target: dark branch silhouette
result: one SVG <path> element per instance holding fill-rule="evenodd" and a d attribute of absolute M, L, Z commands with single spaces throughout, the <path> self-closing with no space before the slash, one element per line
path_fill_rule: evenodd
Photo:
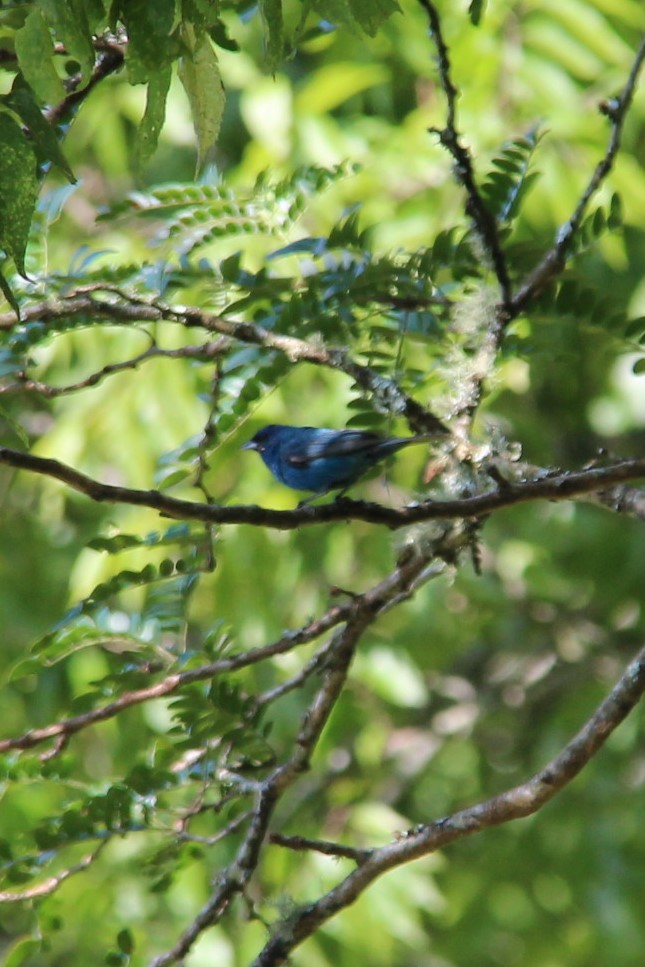
<path fill-rule="evenodd" d="M 300 507 L 292 511 L 271 510 L 252 505 L 224 506 L 174 498 L 156 490 L 141 490 L 102 483 L 54 459 L 40 457 L 0 446 L 0 463 L 56 479 L 97 502 L 118 503 L 149 507 L 168 517 L 214 524 L 250 524 L 286 530 L 343 520 L 359 520 L 395 529 L 427 521 L 483 517 L 498 509 L 537 499 L 560 501 L 606 490 L 616 484 L 642 479 L 645 475 L 645 458 L 621 461 L 605 467 L 593 467 L 576 471 L 541 471 L 534 479 L 515 481 L 505 480 L 503 485 L 471 497 L 448 499 L 426 500 L 397 509 L 344 497 L 321 505 Z"/>
<path fill-rule="evenodd" d="M 452 79 L 449 53 L 444 39 L 438 12 L 431 0 L 419 0 L 429 19 L 430 32 L 438 54 L 438 67 L 441 84 L 447 101 L 446 123 L 443 129 L 431 129 L 439 138 L 441 144 L 448 150 L 454 161 L 454 172 L 456 180 L 465 189 L 467 198 L 466 212 L 471 217 L 482 240 L 495 272 L 502 296 L 500 311 L 507 313 L 511 299 L 511 285 L 508 270 L 495 219 L 488 209 L 481 195 L 476 183 L 472 159 L 469 151 L 462 143 L 461 136 L 457 128 L 457 101 L 459 93 Z"/>

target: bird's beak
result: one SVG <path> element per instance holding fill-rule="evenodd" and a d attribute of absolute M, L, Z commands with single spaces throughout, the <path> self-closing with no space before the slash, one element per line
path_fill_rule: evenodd
<path fill-rule="evenodd" d="M 240 449 L 243 450 L 256 450 L 258 449 L 257 445 L 255 441 L 251 439 L 242 445 Z"/>

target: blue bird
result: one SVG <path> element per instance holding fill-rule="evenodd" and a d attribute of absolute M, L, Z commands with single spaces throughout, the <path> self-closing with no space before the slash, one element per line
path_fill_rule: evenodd
<path fill-rule="evenodd" d="M 302 506 L 310 500 L 334 490 L 339 490 L 338 498 L 374 465 L 396 451 L 409 445 L 424 442 L 431 438 L 428 434 L 408 437 L 384 437 L 372 432 L 283 425 L 268 425 L 259 430 L 241 449 L 257 451 L 275 478 L 287 486 L 297 490 L 313 492 L 313 496 L 301 502 Z"/>

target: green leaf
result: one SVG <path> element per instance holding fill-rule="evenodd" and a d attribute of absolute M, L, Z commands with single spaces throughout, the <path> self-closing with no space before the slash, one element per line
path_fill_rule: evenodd
<path fill-rule="evenodd" d="M 175 0 L 155 0 L 154 4 L 146 0 L 129 0 L 123 5 L 122 18 L 127 28 L 128 40 L 126 63 L 130 83 L 135 84 L 147 82 L 167 66 L 179 54 L 179 42 L 172 32 L 175 21 Z"/>
<path fill-rule="evenodd" d="M 617 193 L 613 193 L 611 198 L 609 212 L 607 219 L 607 225 L 609 229 L 614 230 L 620 228 L 623 222 L 623 209 L 621 196 Z"/>
<path fill-rule="evenodd" d="M 9 284 L 1 271 L 0 272 L 0 290 L 9 304 L 16 314 L 18 321 L 21 319 L 20 308 L 18 303 Z"/>
<path fill-rule="evenodd" d="M 510 223 L 518 214 L 522 203 L 528 192 L 538 178 L 538 172 L 529 172 L 529 166 L 533 153 L 540 141 L 540 133 L 536 130 L 531 130 L 526 136 L 518 138 L 503 146 L 500 155 L 492 159 L 492 169 L 488 174 L 481 188 L 483 198 L 493 215 L 502 223 Z"/>
<path fill-rule="evenodd" d="M 396 0 L 349 0 L 352 14 L 361 27 L 368 35 L 373 37 L 387 20 L 395 13 L 402 11 Z"/>
<path fill-rule="evenodd" d="M 148 82 L 146 108 L 139 128 L 135 153 L 136 165 L 139 169 L 153 154 L 156 149 L 160 132 L 165 119 L 166 102 L 172 75 L 171 67 L 167 66 L 150 75 Z"/>
<path fill-rule="evenodd" d="M 222 119 L 225 97 L 216 54 L 207 32 L 197 32 L 191 24 L 183 24 L 182 29 L 185 51 L 180 63 L 179 76 L 189 100 L 198 144 L 197 170 L 201 169 L 216 142 Z"/>
<path fill-rule="evenodd" d="M 108 0 L 84 0 L 85 9 L 88 19 L 90 31 L 96 34 L 107 26 L 107 9 L 110 5 Z"/>
<path fill-rule="evenodd" d="M 265 47 L 268 70 L 273 74 L 282 61 L 284 53 L 284 29 L 282 11 L 282 0 L 260 0 L 259 5 L 265 28 Z"/>
<path fill-rule="evenodd" d="M 208 33 L 215 44 L 223 49 L 234 52 L 239 51 L 241 46 L 232 38 L 228 34 L 226 25 L 218 19 L 208 27 Z"/>
<path fill-rule="evenodd" d="M 625 330 L 625 337 L 628 339 L 638 339 L 641 334 L 645 332 L 645 316 L 640 316 L 640 317 L 630 320 Z"/>
<path fill-rule="evenodd" d="M 191 467 L 179 467 L 169 470 L 171 471 L 161 470 L 155 474 L 155 484 L 160 490 L 164 490 L 184 481 L 190 477 L 194 472 Z"/>
<path fill-rule="evenodd" d="M 186 545 L 193 547 L 199 538 L 186 523 L 173 525 L 163 532 L 153 531 L 142 537 L 137 535 L 118 533 L 110 537 L 99 536 L 87 542 L 87 547 L 100 552 L 106 552 L 112 554 L 120 553 L 125 550 L 143 546 L 148 547 Z"/>
<path fill-rule="evenodd" d="M 40 109 L 30 87 L 18 77 L 6 102 L 23 120 L 29 131 L 38 161 L 41 165 L 50 162 L 57 166 L 66 176 L 71 183 L 76 183 L 76 178 L 61 148 L 55 131 L 46 119 Z"/>
<path fill-rule="evenodd" d="M 473 25 L 477 26 L 480 24 L 486 4 L 486 0 L 471 0 L 468 11 L 469 17 Z"/>
<path fill-rule="evenodd" d="M 20 938 L 8 953 L 4 961 L 4 967 L 22 967 L 34 955 L 42 950 L 42 941 L 32 938 Z"/>
<path fill-rule="evenodd" d="M 126 955 L 118 951 L 109 951 L 105 956 L 104 961 L 105 967 L 125 967 L 127 960 Z"/>
<path fill-rule="evenodd" d="M 27 18 L 24 25 L 15 35 L 15 43 L 19 66 L 25 79 L 41 101 L 47 104 L 53 104 L 63 99 L 65 92 L 63 85 L 53 65 L 54 47 L 50 32 L 40 10 L 35 6 Z"/>
<path fill-rule="evenodd" d="M 400 12 L 400 7 L 396 0 L 314 0 L 312 7 L 323 19 L 352 28 L 358 27 L 370 36 L 375 36 L 378 30 L 393 13 Z"/>
<path fill-rule="evenodd" d="M 602 234 L 606 226 L 606 217 L 603 210 L 600 206 L 594 213 L 592 217 L 592 233 L 597 237 Z"/>
<path fill-rule="evenodd" d="M 124 954 L 129 955 L 133 953 L 135 945 L 134 943 L 134 939 L 130 930 L 126 928 L 120 931 L 117 937 L 117 944 L 119 948 Z"/>
<path fill-rule="evenodd" d="M 85 80 L 89 79 L 94 66 L 95 58 L 92 37 L 83 0 L 66 0 L 62 2 L 58 0 L 39 0 L 39 5 L 45 19 L 49 24 L 58 40 L 64 44 L 68 55 L 79 63 L 81 72 Z"/>
<path fill-rule="evenodd" d="M 0 247 L 13 259 L 20 274 L 25 275 L 24 257 L 31 221 L 37 199 L 38 185 L 36 175 L 36 160 L 32 147 L 20 127 L 7 114 L 1 113 L 0 118 Z M 7 295 L 5 287 L 2 291 Z"/>
<path fill-rule="evenodd" d="M 633 371 L 635 375 L 645 374 L 645 356 L 636 361 L 633 366 Z"/>
<path fill-rule="evenodd" d="M 5 407 L 0 406 L 0 416 L 5 423 L 11 428 L 24 447 L 28 450 L 30 443 L 29 438 L 23 427 L 15 416 L 10 413 Z"/>

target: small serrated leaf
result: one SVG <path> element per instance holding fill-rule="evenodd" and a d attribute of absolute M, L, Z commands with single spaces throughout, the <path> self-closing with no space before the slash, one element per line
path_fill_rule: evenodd
<path fill-rule="evenodd" d="M 8 105 L 21 117 L 29 131 L 38 161 L 41 165 L 50 162 L 57 166 L 66 176 L 71 183 L 76 183 L 74 174 L 61 148 L 55 132 L 40 110 L 31 89 L 22 78 L 17 77 L 7 101 Z"/>
<path fill-rule="evenodd" d="M 210 152 L 217 140 L 223 114 L 225 96 L 216 53 L 206 32 L 196 32 L 192 25 L 185 23 L 182 27 L 182 36 L 184 40 L 185 53 L 180 62 L 179 77 L 189 99 L 198 145 L 197 170 L 201 170 Z"/>
<path fill-rule="evenodd" d="M 0 246 L 13 260 L 20 274 L 25 276 L 24 256 L 31 222 L 37 199 L 38 185 L 36 174 L 36 158 L 31 145 L 27 140 L 23 131 L 9 115 L 2 113 L 0 117 Z M 2 289 L 7 297 L 6 287 Z"/>
<path fill-rule="evenodd" d="M 135 152 L 135 161 L 137 168 L 141 168 L 154 153 L 156 149 L 160 132 L 165 119 L 166 102 L 172 75 L 171 67 L 168 65 L 149 75 L 147 90 L 146 107 L 139 127 Z"/>

